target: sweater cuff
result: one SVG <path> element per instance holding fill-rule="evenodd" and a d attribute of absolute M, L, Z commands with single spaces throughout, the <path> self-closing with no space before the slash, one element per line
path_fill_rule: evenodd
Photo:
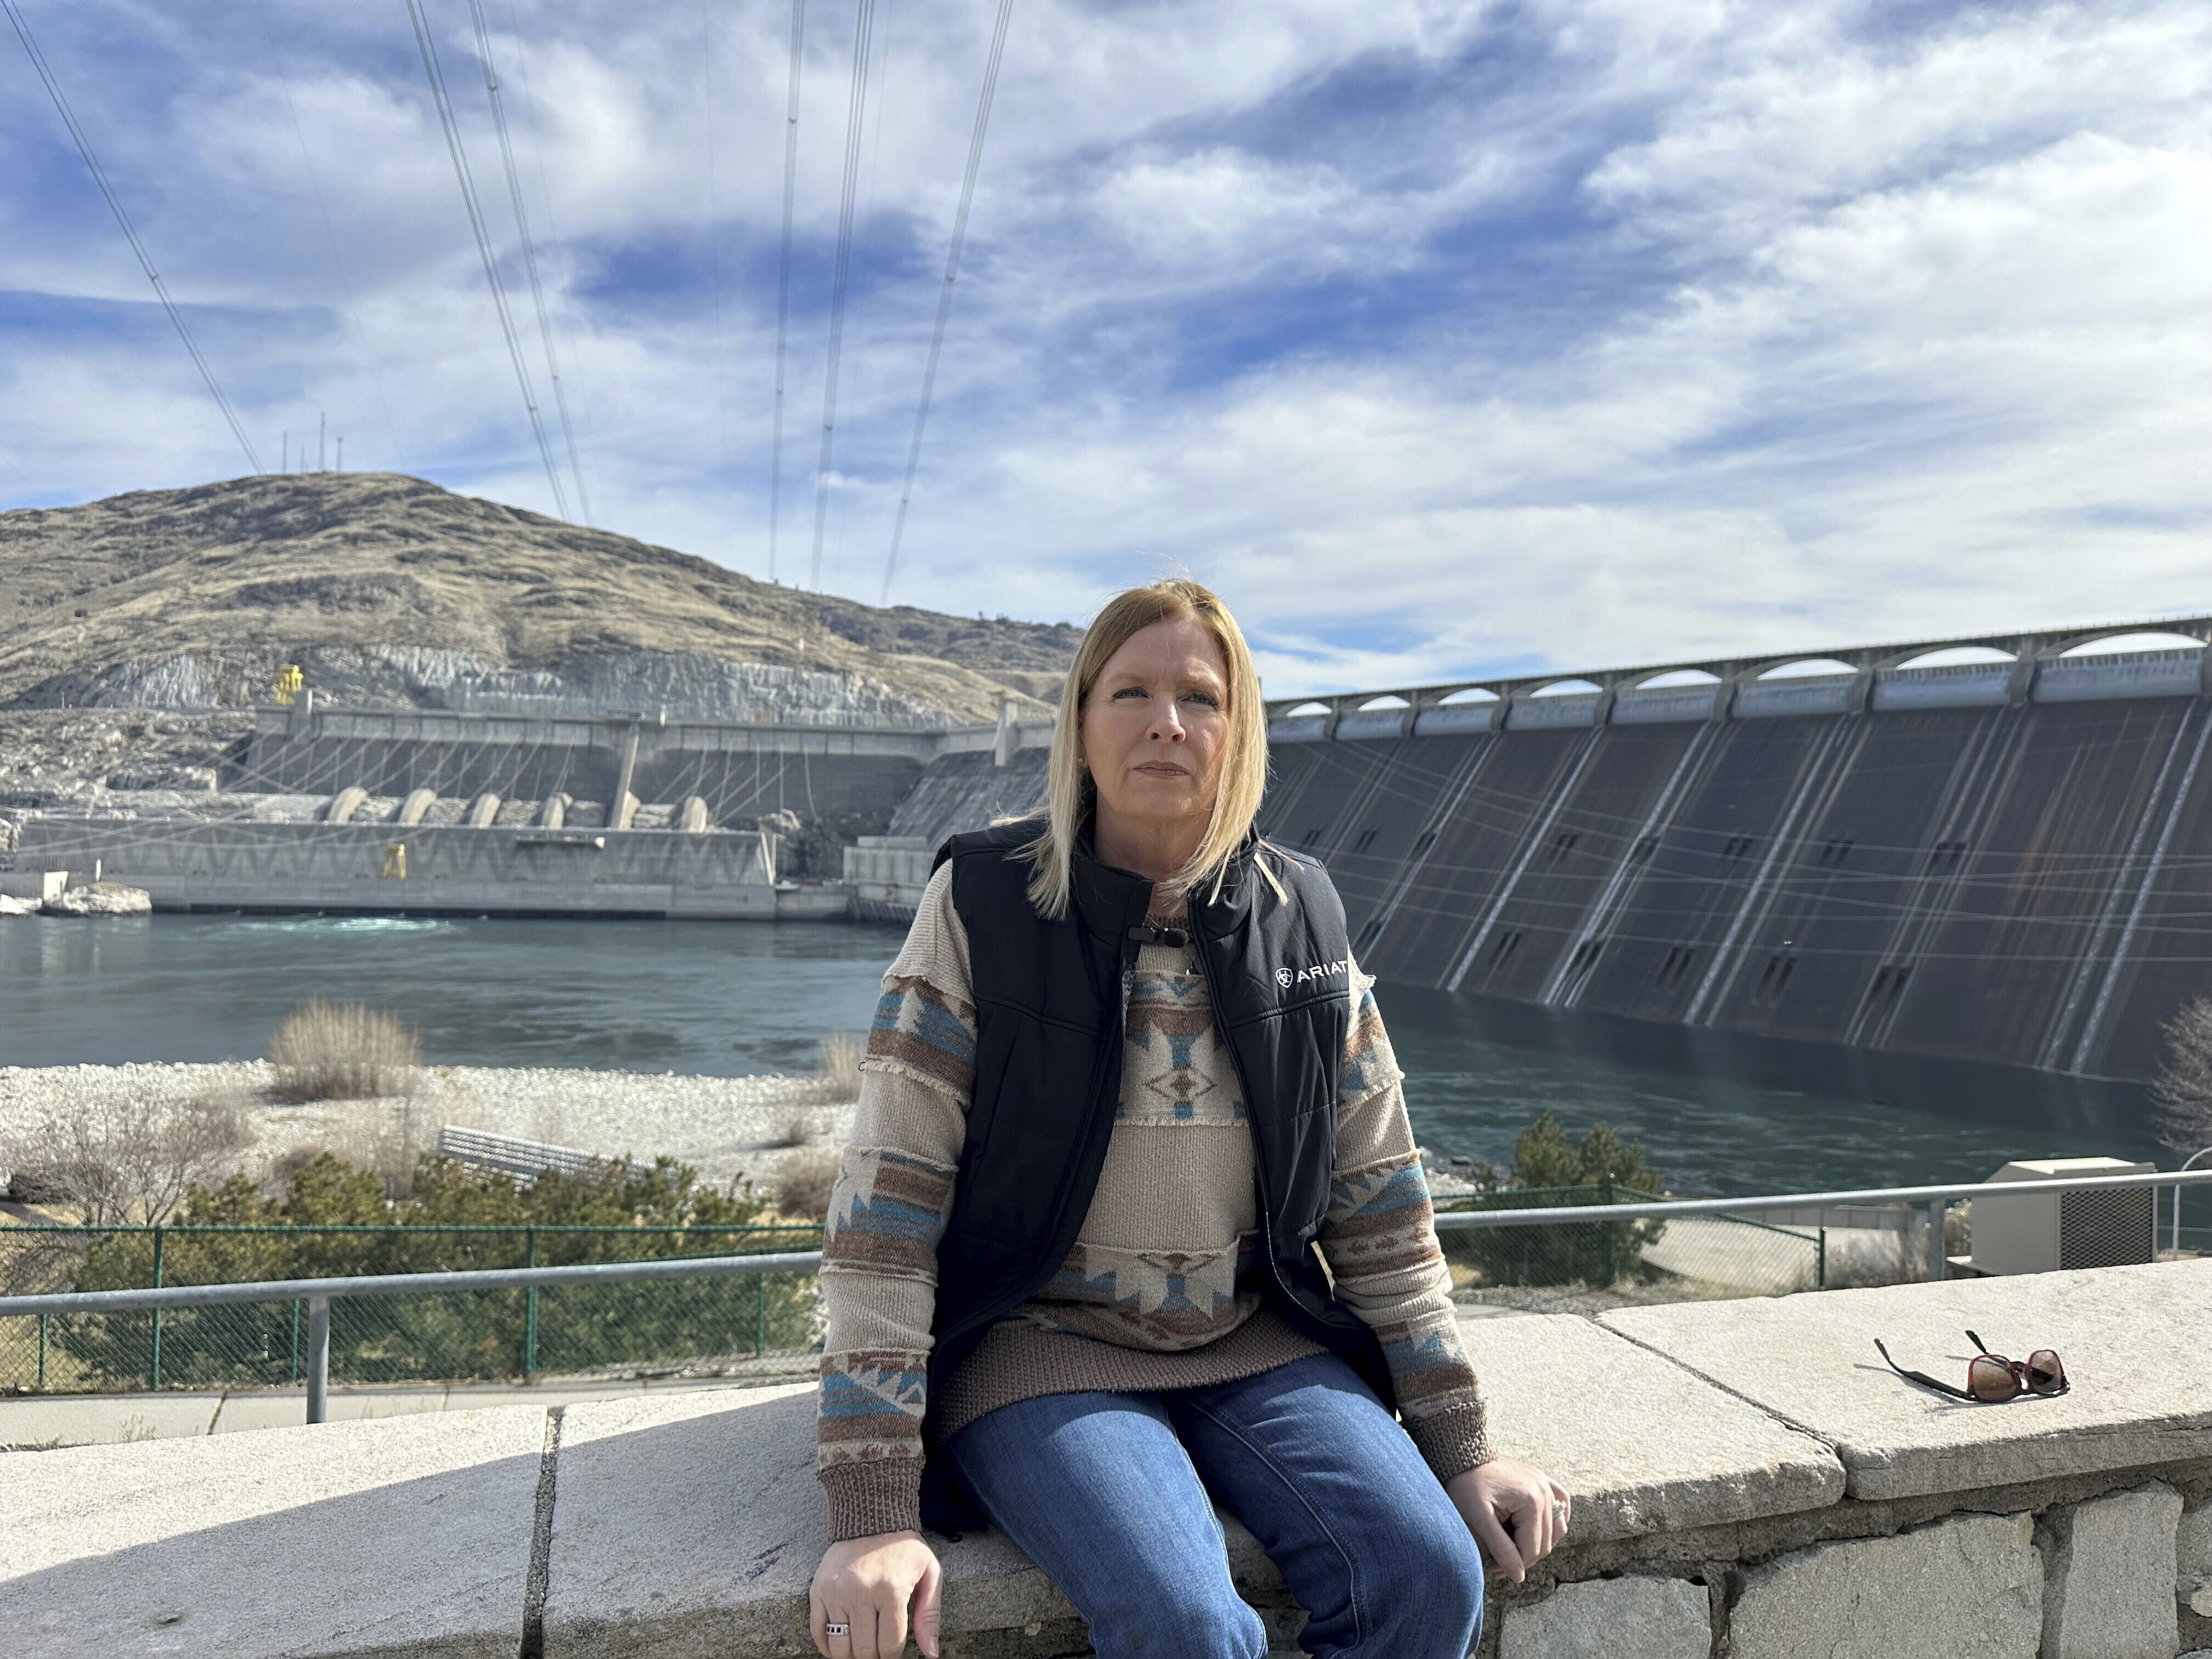
<path fill-rule="evenodd" d="M 1431 1417 L 1407 1417 L 1402 1425 L 1441 1484 L 1460 1474 L 1492 1460 L 1499 1455 L 1492 1449 L 1486 1433 L 1486 1405 L 1479 1400 L 1453 1406 Z"/>
<path fill-rule="evenodd" d="M 900 1457 L 837 1464 L 817 1472 L 828 1498 L 830 1542 L 890 1533 L 921 1529 L 920 1487 L 923 1464 L 917 1458 Z"/>

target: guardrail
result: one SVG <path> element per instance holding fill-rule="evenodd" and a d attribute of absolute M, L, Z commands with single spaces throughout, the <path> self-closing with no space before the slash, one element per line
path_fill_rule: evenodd
<path fill-rule="evenodd" d="M 326 1421 L 330 1344 L 330 1305 L 333 1298 L 538 1288 L 550 1285 L 621 1283 L 818 1270 L 822 1257 L 819 1250 L 738 1256 L 653 1259 L 554 1267 L 479 1270 L 40 1294 L 0 1297 L 0 1317 L 158 1310 L 245 1303 L 305 1302 L 308 1311 L 308 1358 L 306 1376 L 307 1423 Z"/>
<path fill-rule="evenodd" d="M 1824 1209 L 1881 1204 L 1927 1206 L 1929 1213 L 1929 1263 L 1931 1277 L 1941 1278 L 1945 1271 L 1944 1224 L 1950 1202 L 1991 1196 L 2174 1187 L 2177 1207 L 2181 1188 L 2212 1183 L 2212 1170 L 2003 1182 L 1990 1182 L 1853 1190 L 1732 1199 L 1686 1200 L 1535 1208 L 1451 1211 L 1436 1215 L 1439 1231 L 1550 1224 L 1673 1219 L 1689 1217 L 1752 1215 L 1784 1210 Z"/>
<path fill-rule="evenodd" d="M 40 1386 L 44 1387 L 44 1331 L 48 1317 L 150 1311 L 158 1356 L 162 1311 L 243 1304 L 293 1304 L 295 1379 L 307 1382 L 308 1422 L 325 1421 L 331 1346 L 331 1310 L 333 1300 L 514 1291 L 528 1291 L 530 1343 L 534 1343 L 536 1293 L 541 1288 L 647 1283 L 752 1275 L 758 1287 L 769 1274 L 818 1273 L 823 1254 L 818 1250 L 646 1259 L 575 1264 L 265 1280 L 0 1296 L 0 1317 L 39 1316 L 41 1334 Z M 1871 1206 L 1927 1209 L 1929 1277 L 1945 1276 L 1944 1222 L 1949 1204 L 1961 1200 L 2172 1187 L 2178 1208 L 2182 1188 L 2212 1186 L 2212 1170 L 2007 1182 L 1979 1182 L 1725 1198 L 1560 1204 L 1439 1211 L 1435 1221 L 1449 1249 L 1455 1236 L 1516 1227 L 1553 1231 L 1531 1235 L 1531 1249 L 1573 1279 L 1612 1284 L 1615 1270 L 1635 1262 L 1645 1234 L 1635 1224 L 1709 1217 L 1739 1222 L 1747 1235 L 1802 1237 L 1796 1249 L 1817 1251 L 1818 1269 L 1799 1289 L 1828 1284 L 1826 1224 L 1817 1224 L 1817 1243 L 1797 1223 L 1787 1227 L 1744 1218 L 1780 1212 L 1823 1212 Z M 1475 1201 L 1494 1204 L 1528 1196 L 1610 1195 L 1612 1188 L 1481 1193 Z M 306 1311 L 306 1364 L 300 1368 L 298 1315 Z M 1594 1228 L 1595 1237 L 1578 1245 L 1563 1229 Z M 1522 1278 L 1510 1284 L 1559 1284 L 1567 1279 Z"/>

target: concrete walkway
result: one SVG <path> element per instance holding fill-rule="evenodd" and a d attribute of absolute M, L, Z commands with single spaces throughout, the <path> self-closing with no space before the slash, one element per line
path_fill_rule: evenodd
<path fill-rule="evenodd" d="M 304 1389 L 295 1387 L 269 1389 L 81 1395 L 30 1395 L 0 1399 L 0 1447 L 59 1447 L 110 1444 L 301 1426 L 305 1421 Z M 327 1413 L 331 1422 L 378 1419 L 507 1406 L 551 1407 L 776 1384 L 811 1378 L 811 1366 L 803 1364 L 745 1376 L 656 1378 L 548 1377 L 529 1383 L 433 1383 L 330 1389 Z"/>

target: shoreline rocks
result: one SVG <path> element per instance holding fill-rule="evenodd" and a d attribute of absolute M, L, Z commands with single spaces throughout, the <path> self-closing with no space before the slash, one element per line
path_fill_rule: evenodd
<path fill-rule="evenodd" d="M 152 914 L 150 895 L 145 890 L 122 884 L 103 881 L 64 890 L 60 895 L 46 902 L 42 909 L 46 915 L 85 917 L 141 915 Z"/>

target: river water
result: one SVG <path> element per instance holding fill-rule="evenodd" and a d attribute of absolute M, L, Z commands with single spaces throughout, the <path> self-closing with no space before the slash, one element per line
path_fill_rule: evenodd
<path fill-rule="evenodd" d="M 128 920 L 0 920 L 0 1066 L 254 1058 L 284 1014 L 307 1000 L 357 1000 L 395 1011 L 420 1030 L 426 1060 L 480 1066 L 567 1066 L 733 1075 L 805 1068 L 825 1033 L 865 1029 L 898 930 L 846 924 L 163 915 Z M 1508 1163 L 1516 1133 L 1547 1109 L 1577 1133 L 1601 1120 L 1644 1144 L 1673 1191 L 1737 1194 L 1982 1179 L 2012 1157 L 2100 1154 L 2153 1158 L 2140 1091 L 1993 1067 L 1908 1061 L 1545 1012 L 1386 983 L 1376 993 L 1404 1068 L 1416 1134 L 1435 1150 Z"/>

